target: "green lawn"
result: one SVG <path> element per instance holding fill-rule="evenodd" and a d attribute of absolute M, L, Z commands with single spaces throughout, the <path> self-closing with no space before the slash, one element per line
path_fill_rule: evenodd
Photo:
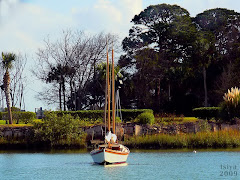
<path fill-rule="evenodd" d="M 34 126 L 31 124 L 14 124 L 10 125 L 6 124 L 6 121 L 4 120 L 0 120 L 0 127 L 19 127 L 30 126 Z"/>
<path fill-rule="evenodd" d="M 5 124 L 6 124 L 6 121 L 4 120 L 0 120 L 0 125 Z"/>

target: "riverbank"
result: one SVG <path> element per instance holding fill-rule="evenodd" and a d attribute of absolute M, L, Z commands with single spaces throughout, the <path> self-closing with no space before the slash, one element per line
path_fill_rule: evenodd
<path fill-rule="evenodd" d="M 153 124 L 142 124 L 133 122 L 121 123 L 117 123 L 116 132 L 119 141 L 131 148 L 142 149 L 156 149 L 191 148 L 217 148 L 240 147 L 240 123 L 232 124 L 216 124 L 216 122 L 196 119 L 192 122 L 186 121 L 182 122 L 183 118 L 178 119 L 174 119 L 166 125 L 161 118 L 161 122 L 156 122 Z M 36 149 L 40 148 L 55 149 L 77 149 L 92 148 L 96 145 L 90 144 L 95 140 L 95 142 L 101 142 L 104 138 L 105 126 L 101 123 L 95 123 L 91 126 L 89 122 L 82 119 L 76 118 L 69 114 L 64 114 L 60 117 L 55 113 L 46 113 L 44 119 L 40 120 L 35 120 L 31 126 L 3 125 L 0 126 L 0 149 Z"/>
<path fill-rule="evenodd" d="M 215 132 L 211 131 L 206 131 L 194 133 L 168 134 L 161 134 L 145 135 L 135 136 L 137 135 L 129 136 L 124 136 L 122 143 L 131 149 L 191 149 L 214 148 L 212 149 L 221 148 L 240 148 L 240 131 L 236 130 L 220 130 Z M 34 131 L 33 127 L 27 127 L 21 128 L 8 128 L 5 132 L 6 137 L 0 136 L 0 150 L 29 149 L 40 149 L 44 150 L 59 149 L 82 149 L 93 148 L 89 145 L 89 141 L 87 140 L 87 136 L 82 136 L 82 139 L 71 141 L 66 141 L 62 140 L 60 141 L 56 141 L 53 147 L 50 141 L 41 141 L 34 135 Z"/>
<path fill-rule="evenodd" d="M 141 136 L 134 136 L 126 138 L 124 144 L 130 148 L 141 149 L 169 149 L 186 148 L 190 149 L 195 148 L 233 148 L 240 147 L 240 131 L 236 130 L 221 130 L 219 131 L 214 132 L 208 131 L 195 133 L 185 134 L 178 134 L 174 135 L 164 134 L 149 135 Z"/>

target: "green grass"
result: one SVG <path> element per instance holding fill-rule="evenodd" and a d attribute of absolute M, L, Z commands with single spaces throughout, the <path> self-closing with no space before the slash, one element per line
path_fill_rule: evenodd
<path fill-rule="evenodd" d="M 235 130 L 231 130 L 225 131 L 227 130 L 223 131 L 212 132 L 208 131 L 204 132 L 199 132 L 195 134 L 188 134 L 170 135 L 166 134 L 150 135 L 138 136 L 130 137 L 127 139 L 125 139 L 125 145 L 126 145 L 131 148 L 150 149 L 157 149 L 178 148 L 221 148 L 236 147 L 240 147 L 240 131 Z"/>
<path fill-rule="evenodd" d="M 7 124 L 6 125 L 6 120 L 0 120 L 0 127 L 21 127 L 30 126 L 34 126 L 31 124 L 23 124 L 25 123 L 15 124 L 15 123 L 11 125 Z"/>
<path fill-rule="evenodd" d="M 190 123 L 191 122 L 193 123 L 198 121 L 198 118 L 192 117 L 173 117 L 175 116 L 171 117 L 162 117 L 156 116 L 155 119 L 155 123 L 159 124 L 161 123 L 166 125 L 173 124 L 173 123 L 176 124 Z"/>
<path fill-rule="evenodd" d="M 4 120 L 0 120 L 0 125 L 5 124 L 6 124 L 6 121 Z"/>

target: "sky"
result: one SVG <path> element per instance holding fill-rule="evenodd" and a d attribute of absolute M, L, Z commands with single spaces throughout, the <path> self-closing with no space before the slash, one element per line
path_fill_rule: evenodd
<path fill-rule="evenodd" d="M 27 56 L 27 64 L 25 71 L 28 80 L 28 84 L 24 93 L 25 101 L 25 110 L 29 111 L 33 111 L 37 108 L 42 107 L 45 109 L 50 109 L 55 110 L 56 107 L 47 106 L 44 102 L 39 101 L 35 97 L 44 85 L 32 75 L 31 70 L 35 68 L 34 63 L 36 60 L 36 51 L 44 46 L 43 40 L 48 37 L 52 38 L 56 38 L 60 37 L 62 31 L 67 29 L 78 30 L 82 30 L 89 33 L 96 34 L 102 32 L 118 34 L 117 35 L 122 39 L 128 35 L 128 32 L 132 25 L 131 20 L 136 14 L 138 14 L 150 5 L 155 5 L 164 3 L 169 4 L 176 4 L 189 11 L 191 16 L 193 17 L 207 9 L 218 8 L 226 8 L 240 12 L 240 0 L 0 0 L 0 52 L 13 52 L 17 54 L 20 53 Z"/>

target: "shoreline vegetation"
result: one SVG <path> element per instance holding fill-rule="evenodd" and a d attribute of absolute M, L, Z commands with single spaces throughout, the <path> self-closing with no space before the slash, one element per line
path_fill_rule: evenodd
<path fill-rule="evenodd" d="M 146 135 L 140 136 L 134 136 L 126 138 L 121 143 L 127 146 L 131 149 L 152 150 L 190 149 L 233 149 L 240 148 L 240 132 L 237 130 L 222 130 L 215 132 L 200 132 L 196 133 L 171 135 L 167 134 Z M 67 140 L 56 141 L 53 145 L 52 143 L 47 141 L 36 141 L 32 138 L 21 140 L 13 139 L 9 140 L 5 138 L 1 137 L 0 140 L 0 150 L 15 150 L 13 149 L 20 150 L 24 149 L 29 150 L 65 150 L 70 149 L 74 150 L 79 149 L 92 149 L 89 147 L 87 147 L 86 143 L 83 139 L 78 141 L 72 141 L 68 142 Z"/>
<path fill-rule="evenodd" d="M 139 149 L 175 149 L 184 148 L 191 149 L 196 148 L 200 149 L 205 148 L 235 148 L 240 147 L 240 131 L 236 130 L 219 130 L 221 131 L 212 132 L 210 131 L 186 134 L 179 134 L 175 135 L 163 134 L 152 135 L 138 136 L 129 137 L 124 143 L 130 148 Z"/>
<path fill-rule="evenodd" d="M 45 112 L 45 116 L 42 120 L 36 119 L 31 119 L 31 121 L 24 121 L 20 119 L 19 122 L 27 122 L 27 124 L 22 123 L 18 124 L 7 125 L 5 120 L 0 120 L 0 149 L 3 150 L 28 149 L 29 150 L 33 149 L 37 150 L 42 149 L 42 150 L 59 149 L 87 149 L 92 147 L 89 144 L 90 140 L 85 131 L 86 127 L 102 124 L 101 112 L 94 112 L 90 113 L 80 112 L 75 112 L 75 114 L 64 112 L 65 113 L 53 112 Z M 162 124 L 165 126 L 182 123 L 196 123 L 200 120 L 204 125 L 199 132 L 191 133 L 175 133 L 177 134 L 162 133 L 139 135 L 125 135 L 122 143 L 132 149 L 180 149 L 199 149 L 208 148 L 212 149 L 221 148 L 240 148 L 240 131 L 232 129 L 212 131 L 207 125 L 208 121 L 192 117 L 161 117 L 157 115 L 153 116 L 153 112 L 148 110 L 143 111 L 132 111 L 134 112 L 126 111 L 124 115 L 134 123 L 144 123 L 150 126 Z M 4 128 L 7 129 L 9 135 L 6 136 L 6 132 L 2 133 Z M 22 136 L 14 135 L 13 131 L 17 131 Z M 87 114 L 84 119 L 79 118 L 80 115 Z M 86 118 L 91 115 L 90 119 Z M 94 114 L 95 118 L 91 118 Z M 134 114 L 133 118 L 130 117 Z"/>

